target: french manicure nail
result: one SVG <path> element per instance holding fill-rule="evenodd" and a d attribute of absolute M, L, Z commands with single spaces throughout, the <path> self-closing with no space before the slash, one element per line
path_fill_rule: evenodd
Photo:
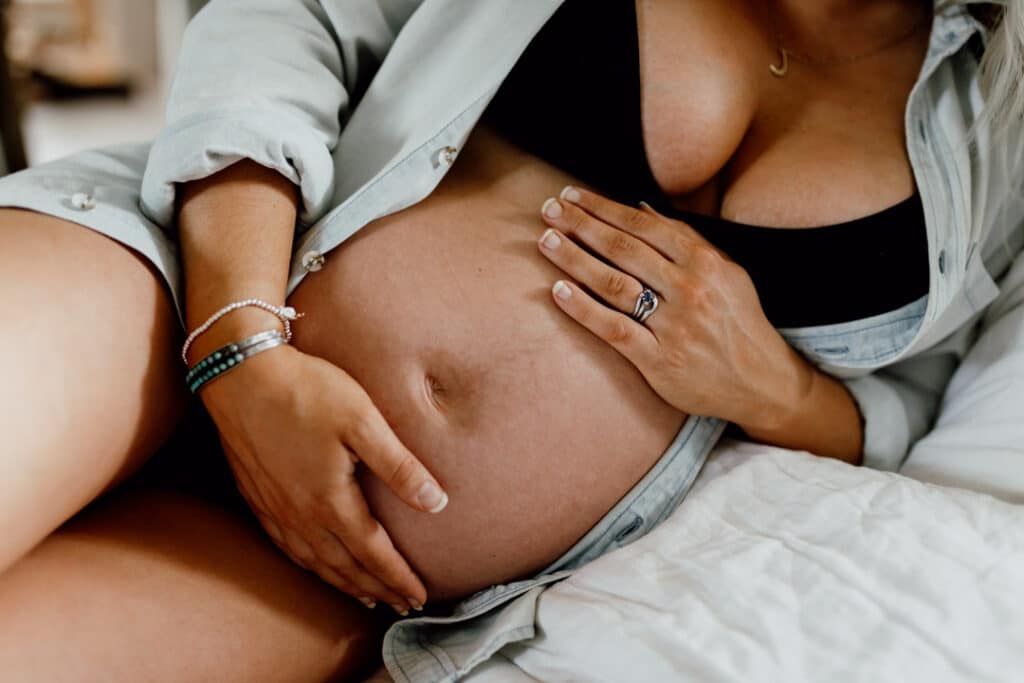
<path fill-rule="evenodd" d="M 426 481 L 419 490 L 416 497 L 417 502 L 425 509 L 431 513 L 437 513 L 443 510 L 448 504 L 448 496 L 436 484 L 431 481 Z"/>
<path fill-rule="evenodd" d="M 640 208 L 649 212 L 656 213 L 656 210 L 648 203 L 644 201 L 640 201 L 638 205 Z"/>
<path fill-rule="evenodd" d="M 408 601 L 413 609 L 417 611 L 423 611 L 423 606 L 420 602 L 413 598 L 408 598 Z"/>
<path fill-rule="evenodd" d="M 376 606 L 376 602 L 372 598 L 366 597 L 362 597 L 357 599 L 365 606 L 369 609 L 374 609 Z"/>
<path fill-rule="evenodd" d="M 572 295 L 572 291 L 563 281 L 559 280 L 553 285 L 553 292 L 556 297 L 563 301 L 566 301 L 570 299 Z"/>
<path fill-rule="evenodd" d="M 542 213 L 549 218 L 554 219 L 561 217 L 563 213 L 563 209 L 556 198 L 548 198 L 542 206 Z"/>
<path fill-rule="evenodd" d="M 560 197 L 565 200 L 574 203 L 581 201 L 581 193 L 570 185 L 565 187 L 561 192 Z"/>
<path fill-rule="evenodd" d="M 541 242 L 544 247 L 550 250 L 555 250 L 562 244 L 560 239 L 553 229 L 548 229 L 542 237 Z"/>
<path fill-rule="evenodd" d="M 408 609 L 399 605 L 393 605 L 390 605 L 395 612 L 404 617 L 409 615 Z"/>

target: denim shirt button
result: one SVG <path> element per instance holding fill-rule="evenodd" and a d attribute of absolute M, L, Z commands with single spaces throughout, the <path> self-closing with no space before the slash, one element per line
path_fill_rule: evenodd
<path fill-rule="evenodd" d="M 459 150 L 457 148 L 450 146 L 445 146 L 437 151 L 435 154 L 435 160 L 434 164 L 435 168 L 442 166 L 448 167 L 453 164 L 457 156 Z"/>
<path fill-rule="evenodd" d="M 89 211 L 95 208 L 96 204 L 95 200 L 91 195 L 84 193 L 76 193 L 70 197 L 70 204 L 76 209 L 80 211 Z"/>
<path fill-rule="evenodd" d="M 642 526 L 644 521 L 642 517 L 638 516 L 634 516 L 634 518 L 624 527 L 617 532 L 613 539 L 615 543 L 621 543 L 628 538 Z"/>
<path fill-rule="evenodd" d="M 326 259 L 322 253 L 315 251 L 309 251 L 304 254 L 303 255 L 301 260 L 303 268 L 308 272 L 316 272 L 322 269 Z"/>

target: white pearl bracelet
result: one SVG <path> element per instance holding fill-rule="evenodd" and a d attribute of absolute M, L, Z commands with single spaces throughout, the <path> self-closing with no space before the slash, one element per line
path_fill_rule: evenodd
<path fill-rule="evenodd" d="M 190 334 L 184 343 L 182 350 L 182 359 L 187 368 L 188 364 L 187 354 L 191 345 L 216 322 L 229 313 L 245 307 L 255 307 L 274 314 L 284 325 L 284 342 L 290 342 L 292 335 L 290 321 L 303 317 L 304 314 L 297 313 L 294 308 L 285 306 L 276 306 L 260 299 L 248 299 L 229 304 L 216 312 Z"/>

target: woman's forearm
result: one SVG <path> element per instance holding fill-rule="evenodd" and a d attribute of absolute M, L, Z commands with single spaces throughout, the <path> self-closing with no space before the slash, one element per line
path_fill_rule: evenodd
<path fill-rule="evenodd" d="M 249 160 L 243 160 L 210 177 L 187 184 L 180 194 L 179 230 L 185 283 L 185 314 L 189 330 L 194 329 L 221 307 L 238 300 L 258 298 L 280 306 L 284 302 L 298 202 L 297 187 L 280 174 Z M 280 324 L 272 314 L 256 308 L 246 308 L 234 312 L 220 321 L 196 341 L 189 354 L 192 363 L 220 346 Z"/>
<path fill-rule="evenodd" d="M 863 421 L 854 398 L 841 382 L 811 366 L 804 358 L 795 360 L 801 367 L 802 381 L 793 383 L 792 391 L 777 393 L 780 400 L 769 421 L 759 426 L 739 425 L 749 437 L 760 442 L 791 449 L 808 451 L 823 456 L 835 458 L 854 464 L 860 464 L 862 459 L 864 432 Z"/>
<path fill-rule="evenodd" d="M 399 615 L 422 607 L 428 596 L 423 585 L 370 512 L 356 476 L 356 463 L 361 463 L 403 502 L 420 512 L 441 512 L 448 496 L 417 458 L 402 444 L 366 391 L 343 369 L 312 353 L 305 353 L 292 346 L 281 346 L 248 360 L 238 370 L 203 387 L 201 397 L 217 427 L 225 455 L 243 497 L 275 543 L 296 562 L 370 607 L 378 600 L 390 604 Z M 185 274 L 186 319 L 191 330 L 228 303 L 255 298 L 280 306 L 285 300 L 299 192 L 284 176 L 250 161 L 242 161 L 205 180 L 189 184 L 181 194 L 180 237 Z M 219 347 L 281 324 L 275 315 L 250 306 L 226 315 L 197 340 L 189 357 L 192 363 Z"/>

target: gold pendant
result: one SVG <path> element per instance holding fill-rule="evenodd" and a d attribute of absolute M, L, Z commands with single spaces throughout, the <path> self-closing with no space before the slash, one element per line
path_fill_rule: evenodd
<path fill-rule="evenodd" d="M 789 67 L 789 62 L 788 51 L 784 48 L 779 47 L 779 51 L 782 59 L 781 65 L 770 64 L 768 68 L 772 75 L 779 78 L 783 78 L 787 75 Z"/>

